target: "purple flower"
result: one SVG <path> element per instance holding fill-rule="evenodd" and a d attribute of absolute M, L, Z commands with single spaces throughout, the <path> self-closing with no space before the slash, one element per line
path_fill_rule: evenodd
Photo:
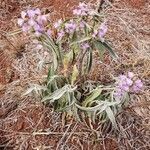
<path fill-rule="evenodd" d="M 41 12 L 39 8 L 35 8 L 37 9 L 30 9 L 25 12 L 26 11 L 22 11 L 21 14 L 21 18 L 18 19 L 18 25 L 22 27 L 23 32 L 27 32 L 32 29 L 34 29 L 34 30 L 36 33 L 36 35 L 40 35 L 38 34 L 40 33 L 44 30 L 43 26 L 44 28 L 44 24 L 47 20 L 47 16 L 45 15 L 41 15 Z"/>
<path fill-rule="evenodd" d="M 30 9 L 31 10 L 27 10 L 27 15 L 28 13 L 29 18 L 33 18 L 35 15 L 36 14 L 34 10 Z"/>
<path fill-rule="evenodd" d="M 47 33 L 48 36 L 51 36 L 52 32 L 49 28 L 46 33 Z"/>
<path fill-rule="evenodd" d="M 58 39 L 61 40 L 65 34 L 65 33 L 62 29 L 59 33 L 58 31 Z"/>
<path fill-rule="evenodd" d="M 38 8 L 37 7 L 34 11 L 35 14 L 37 15 L 41 15 L 41 10 Z"/>
<path fill-rule="evenodd" d="M 23 23 L 22 30 L 23 32 L 27 32 L 31 29 L 31 25 L 30 27 L 26 22 L 24 25 Z"/>
<path fill-rule="evenodd" d="M 24 19 L 25 19 L 25 18 L 27 15 L 27 13 L 23 11 L 21 13 L 21 18 Z"/>
<path fill-rule="evenodd" d="M 129 86 L 128 85 L 124 85 L 121 87 L 122 91 L 128 92 L 129 90 Z"/>
<path fill-rule="evenodd" d="M 47 23 L 47 16 L 45 15 L 39 15 L 37 18 L 37 20 L 38 24 L 43 25 L 46 21 Z"/>
<path fill-rule="evenodd" d="M 37 31 L 34 33 L 36 37 L 40 37 L 41 36 L 41 32 Z"/>
<path fill-rule="evenodd" d="M 128 76 L 131 80 L 134 76 L 134 73 L 132 72 L 128 72 Z"/>
<path fill-rule="evenodd" d="M 97 30 L 94 30 L 94 32 L 92 36 L 95 38 L 98 37 L 103 43 L 104 41 L 104 37 L 106 33 L 108 28 L 107 27 L 105 21 L 104 24 L 103 22 Z"/>
<path fill-rule="evenodd" d="M 143 87 L 143 85 L 142 81 L 138 79 L 139 80 L 136 80 L 134 84 L 138 87 L 141 88 Z"/>
<path fill-rule="evenodd" d="M 28 24 L 31 26 L 33 26 L 37 23 L 33 20 L 35 19 L 32 19 L 32 18 L 28 20 Z"/>
<path fill-rule="evenodd" d="M 89 47 L 90 49 L 90 47 L 88 43 L 82 43 L 81 46 L 83 50 L 87 50 Z"/>
<path fill-rule="evenodd" d="M 73 10 L 73 14 L 79 16 L 87 16 L 89 11 L 89 6 L 84 3 L 82 3 L 80 2 L 78 7 L 77 8 Z"/>
<path fill-rule="evenodd" d="M 72 33 L 76 30 L 77 26 L 75 22 L 72 20 L 71 21 L 65 24 L 65 29 L 67 33 Z"/>
<path fill-rule="evenodd" d="M 36 23 L 36 25 L 35 23 L 33 27 L 35 31 L 42 32 L 43 30 L 43 29 L 40 25 Z"/>
<path fill-rule="evenodd" d="M 122 81 L 126 79 L 126 76 L 124 75 L 120 75 L 119 77 L 119 81 L 120 80 Z"/>
<path fill-rule="evenodd" d="M 96 38 L 98 31 L 96 30 L 94 30 L 94 32 L 92 36 L 92 37 Z"/>
<path fill-rule="evenodd" d="M 19 26 L 22 26 L 24 24 L 24 20 L 22 18 L 18 18 L 18 21 L 17 22 Z"/>
<path fill-rule="evenodd" d="M 61 26 L 62 22 L 62 20 L 60 18 L 58 21 L 54 23 L 54 27 L 57 29 Z"/>
<path fill-rule="evenodd" d="M 143 84 L 141 80 L 139 79 L 137 79 L 134 83 L 132 87 L 131 86 L 131 91 L 137 93 L 142 90 L 143 86 Z"/>
<path fill-rule="evenodd" d="M 82 11 L 79 9 L 74 9 L 73 12 L 73 14 L 78 16 L 81 15 Z"/>
<path fill-rule="evenodd" d="M 79 26 L 82 30 L 86 25 L 84 21 L 81 21 L 79 25 Z"/>
<path fill-rule="evenodd" d="M 104 37 L 106 33 L 108 28 L 107 27 L 105 23 L 102 23 L 99 29 L 98 33 L 98 37 L 101 39 L 103 39 L 103 37 Z"/>
<path fill-rule="evenodd" d="M 115 92 L 114 94 L 115 96 L 124 95 L 124 93 L 129 92 L 133 92 L 137 93 L 142 89 L 143 85 L 142 81 L 138 79 L 136 80 L 135 81 L 134 74 L 132 72 L 128 72 L 127 76 L 125 75 L 120 75 L 118 78 L 118 82 L 117 80 Z"/>
<path fill-rule="evenodd" d="M 133 82 L 131 79 L 127 78 L 126 79 L 126 83 L 128 86 L 132 86 Z"/>

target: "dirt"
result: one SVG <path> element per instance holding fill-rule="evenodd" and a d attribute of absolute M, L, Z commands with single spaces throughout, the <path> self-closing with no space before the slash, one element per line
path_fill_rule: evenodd
<path fill-rule="evenodd" d="M 128 5 L 134 8 L 140 9 L 140 8 L 145 6 L 146 2 L 148 2 L 148 0 L 125 0 L 123 1 L 127 2 Z"/>

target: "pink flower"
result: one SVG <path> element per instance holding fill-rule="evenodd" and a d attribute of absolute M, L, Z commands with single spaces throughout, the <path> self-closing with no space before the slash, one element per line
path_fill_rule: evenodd
<path fill-rule="evenodd" d="M 98 31 L 96 30 L 94 30 L 94 32 L 92 36 L 92 37 L 96 38 Z"/>
<path fill-rule="evenodd" d="M 92 36 L 95 38 L 98 36 L 99 39 L 103 42 L 104 42 L 104 37 L 107 31 L 107 27 L 105 21 L 104 24 L 103 22 L 97 30 L 94 30 L 94 32 Z"/>
<path fill-rule="evenodd" d="M 126 83 L 129 87 L 130 86 L 134 83 L 133 82 L 131 79 L 127 78 L 126 79 Z"/>
<path fill-rule="evenodd" d="M 25 23 L 22 27 L 22 31 L 24 32 L 28 32 L 31 28 L 28 24 Z"/>
<path fill-rule="evenodd" d="M 71 21 L 65 24 L 65 29 L 67 33 L 72 33 L 76 30 L 77 26 L 76 25 L 73 21 L 72 19 Z"/>
<path fill-rule="evenodd" d="M 46 33 L 47 33 L 48 36 L 51 36 L 52 32 L 49 28 Z"/>
<path fill-rule="evenodd" d="M 22 10 L 21 15 L 22 19 L 26 19 L 25 18 L 27 15 L 27 13 L 23 11 Z"/>
<path fill-rule="evenodd" d="M 33 18 L 35 15 L 35 11 L 31 9 L 26 11 L 28 12 L 27 13 L 30 18 Z"/>
<path fill-rule="evenodd" d="M 132 72 L 128 72 L 128 76 L 131 80 L 134 76 L 134 73 Z"/>
<path fill-rule="evenodd" d="M 141 80 L 139 79 L 137 79 L 134 83 L 134 84 L 131 89 L 131 91 L 136 93 L 142 90 L 143 86 L 143 84 Z"/>
<path fill-rule="evenodd" d="M 65 33 L 62 29 L 59 33 L 58 31 L 58 39 L 61 40 L 65 34 Z"/>
<path fill-rule="evenodd" d="M 78 16 L 82 14 L 80 13 L 82 13 L 80 9 L 74 9 L 73 12 L 73 14 Z"/>
<path fill-rule="evenodd" d="M 34 36 L 40 37 L 41 35 L 42 34 L 38 31 L 37 30 L 34 34 L 36 35 Z"/>
<path fill-rule="evenodd" d="M 130 72 L 126 75 L 128 76 L 124 75 L 120 75 L 118 78 L 118 82 L 117 82 L 115 91 L 114 95 L 116 96 L 123 95 L 127 92 L 133 92 L 137 93 L 142 89 L 143 85 L 142 81 L 139 79 L 136 80 L 132 77 L 134 77 L 134 74 Z"/>
<path fill-rule="evenodd" d="M 58 21 L 54 23 L 54 26 L 56 29 L 60 27 L 62 23 L 62 20 L 60 18 Z"/>
<path fill-rule="evenodd" d="M 37 23 L 33 20 L 35 19 L 32 19 L 32 18 L 28 20 L 28 24 L 31 26 L 33 26 Z"/>
<path fill-rule="evenodd" d="M 36 8 L 34 11 L 35 14 L 37 15 L 41 15 L 41 12 L 39 8 Z"/>
<path fill-rule="evenodd" d="M 79 16 L 87 16 L 89 11 L 89 9 L 88 5 L 87 5 L 84 3 L 82 3 L 80 2 L 78 7 L 77 8 L 73 10 L 73 14 Z"/>
<path fill-rule="evenodd" d="M 85 22 L 83 21 L 81 21 L 79 25 L 79 26 L 82 30 L 85 26 Z"/>
<path fill-rule="evenodd" d="M 141 89 L 138 87 L 134 85 L 132 88 L 132 92 L 138 93 Z"/>
<path fill-rule="evenodd" d="M 141 80 L 139 79 L 135 81 L 135 85 L 140 88 L 144 87 L 143 86 L 143 84 Z"/>
<path fill-rule="evenodd" d="M 19 26 L 22 26 L 24 22 L 25 21 L 21 18 L 19 18 L 17 22 Z"/>
<path fill-rule="evenodd" d="M 43 29 L 39 24 L 35 23 L 33 27 L 35 31 L 42 32 L 43 30 Z"/>
<path fill-rule="evenodd" d="M 102 23 L 99 29 L 98 33 L 98 37 L 101 39 L 104 37 L 107 31 L 107 27 L 105 23 Z"/>
<path fill-rule="evenodd" d="M 91 47 L 89 45 L 88 43 L 83 43 L 81 46 L 83 50 L 85 50 Z"/>
<path fill-rule="evenodd" d="M 41 25 L 43 25 L 43 23 L 47 22 L 47 16 L 45 15 L 39 15 L 37 18 L 37 22 Z"/>

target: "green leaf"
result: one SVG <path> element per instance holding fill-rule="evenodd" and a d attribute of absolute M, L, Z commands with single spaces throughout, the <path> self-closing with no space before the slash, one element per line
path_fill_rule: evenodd
<path fill-rule="evenodd" d="M 118 58 L 117 54 L 116 54 L 108 43 L 104 42 L 103 43 L 103 44 L 109 52 L 114 59 Z M 101 43 L 102 43 L 102 42 L 101 41 Z"/>
<path fill-rule="evenodd" d="M 60 99 L 67 91 L 67 86 L 66 86 L 62 87 L 62 88 L 55 91 L 49 96 L 44 97 L 42 101 L 43 102 L 49 100 L 52 102 L 54 102 L 56 100 Z"/>
<path fill-rule="evenodd" d="M 86 72 L 89 73 L 91 69 L 92 65 L 92 50 L 90 48 L 87 58 L 87 65 Z"/>
<path fill-rule="evenodd" d="M 114 114 L 110 107 L 107 107 L 106 110 L 107 115 L 111 122 L 113 126 L 117 129 L 117 125 Z"/>
<path fill-rule="evenodd" d="M 79 113 L 78 108 L 74 105 L 72 109 L 73 110 L 73 114 L 78 121 L 81 122 L 81 119 Z"/>
<path fill-rule="evenodd" d="M 72 89 L 70 85 L 66 85 L 61 88 L 55 91 L 49 96 L 44 97 L 42 101 L 43 102 L 49 100 L 53 103 L 54 101 L 59 99 L 67 92 L 72 92 L 78 87 L 73 87 Z"/>
<path fill-rule="evenodd" d="M 95 48 L 99 51 L 99 55 L 102 60 L 103 58 L 104 53 L 106 50 L 109 51 L 110 55 L 115 59 L 118 57 L 114 51 L 112 49 L 106 42 L 102 42 L 97 40 L 94 41 Z"/>
<path fill-rule="evenodd" d="M 98 41 L 94 41 L 94 45 L 97 50 L 98 50 L 99 56 L 101 61 L 103 61 L 103 57 L 105 52 L 105 48 L 102 43 L 101 43 Z"/>
<path fill-rule="evenodd" d="M 43 86 L 36 84 L 31 84 L 29 89 L 23 94 L 21 95 L 24 96 L 25 96 L 29 94 L 34 91 L 37 93 L 35 94 L 39 94 L 39 93 L 41 90 L 46 91 L 48 89 L 44 86 Z"/>
<path fill-rule="evenodd" d="M 84 107 L 77 104 L 75 104 L 77 108 L 79 108 L 81 110 L 85 111 L 89 111 L 93 112 L 100 109 L 100 107 L 104 104 L 102 103 L 93 107 Z"/>
<path fill-rule="evenodd" d="M 92 37 L 85 37 L 81 39 L 73 42 L 69 45 L 71 46 L 75 44 L 80 43 L 87 41 L 90 41 L 88 40 L 92 39 Z"/>
<path fill-rule="evenodd" d="M 101 88 L 96 88 L 98 89 L 93 90 L 91 94 L 83 101 L 83 106 L 87 106 L 89 102 L 94 100 L 101 94 L 102 90 Z"/>
<path fill-rule="evenodd" d="M 76 65 L 74 65 L 73 68 L 71 79 L 71 85 L 73 85 L 77 78 L 79 74 L 79 72 Z"/>
<path fill-rule="evenodd" d="M 50 77 L 47 83 L 47 85 L 54 81 L 55 80 L 60 78 L 60 79 L 64 77 L 60 75 L 54 75 Z"/>

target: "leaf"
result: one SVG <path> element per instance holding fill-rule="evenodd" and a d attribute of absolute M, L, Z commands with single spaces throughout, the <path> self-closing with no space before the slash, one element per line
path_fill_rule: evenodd
<path fill-rule="evenodd" d="M 86 41 L 90 41 L 88 40 L 92 39 L 92 37 L 85 37 L 79 40 L 77 40 L 71 43 L 70 46 L 75 45 L 73 44 L 81 43 Z"/>
<path fill-rule="evenodd" d="M 34 91 L 35 88 L 33 87 L 29 87 L 31 88 L 28 88 L 26 92 L 21 95 L 24 96 L 25 96 L 29 94 L 33 91 Z"/>
<path fill-rule="evenodd" d="M 74 105 L 72 109 L 73 110 L 73 114 L 78 121 L 81 122 L 80 115 L 78 114 L 79 112 L 78 113 L 78 108 Z"/>
<path fill-rule="evenodd" d="M 108 50 L 111 56 L 115 59 L 118 57 L 114 51 L 112 49 L 106 42 L 103 42 L 96 40 L 95 39 L 94 44 L 97 50 L 99 50 L 99 55 L 102 60 L 105 50 Z"/>
<path fill-rule="evenodd" d="M 54 71 L 56 71 L 58 66 L 58 58 L 56 53 L 52 46 L 44 42 L 43 44 L 48 48 L 51 50 L 52 50 L 53 58 L 53 63 Z"/>
<path fill-rule="evenodd" d="M 110 107 L 107 107 L 105 111 L 106 111 L 107 115 L 111 122 L 113 126 L 117 129 L 117 125 L 114 114 L 113 113 L 113 112 Z"/>
<path fill-rule="evenodd" d="M 50 66 L 47 77 L 47 82 L 52 76 L 56 75 L 55 74 L 53 66 Z"/>
<path fill-rule="evenodd" d="M 66 86 L 62 87 L 62 88 L 55 91 L 49 96 L 47 96 L 44 98 L 43 98 L 42 102 L 46 101 L 47 100 L 51 100 L 49 101 L 54 102 L 56 100 L 60 99 L 67 91 L 67 86 Z"/>
<path fill-rule="evenodd" d="M 31 87 L 23 94 L 21 95 L 23 96 L 27 95 L 34 91 L 37 93 L 35 94 L 39 94 L 39 91 L 43 90 L 46 91 L 48 89 L 44 86 L 42 86 L 37 84 L 33 84 L 29 86 Z"/>
<path fill-rule="evenodd" d="M 72 92 L 78 87 L 73 87 L 72 89 L 70 85 L 66 85 L 61 88 L 55 91 L 49 96 L 44 97 L 42 101 L 43 102 L 47 100 L 50 100 L 53 104 L 54 101 L 59 99 L 67 92 Z"/>
<path fill-rule="evenodd" d="M 7 36 L 12 36 L 22 32 L 22 29 L 19 29 L 15 30 L 11 32 L 7 33 Z"/>
<path fill-rule="evenodd" d="M 92 50 L 90 48 L 87 58 L 87 71 L 85 72 L 89 73 L 91 69 L 92 65 Z"/>
<path fill-rule="evenodd" d="M 102 107 L 100 106 L 104 104 L 103 103 L 100 104 L 93 107 L 84 107 L 77 104 L 75 104 L 77 108 L 78 107 L 80 110 L 87 111 L 93 111 L 91 112 L 98 110 L 100 109 L 98 108 Z"/>
<path fill-rule="evenodd" d="M 114 59 L 118 58 L 117 54 L 115 53 L 108 43 L 104 42 L 103 43 L 103 44 L 109 52 Z M 101 43 L 102 43 L 102 42 L 101 41 Z"/>
<path fill-rule="evenodd" d="M 91 94 L 83 101 L 83 106 L 87 106 L 89 102 L 94 100 L 95 99 L 101 94 L 102 90 L 101 88 L 96 88 L 98 89 L 93 90 Z"/>
<path fill-rule="evenodd" d="M 54 71 L 56 71 L 58 67 L 58 61 L 57 57 L 55 53 L 53 53 L 53 63 Z"/>
<path fill-rule="evenodd" d="M 103 44 L 98 41 L 94 41 L 94 45 L 97 50 L 98 50 L 99 54 L 100 60 L 103 61 L 103 57 L 105 52 L 105 47 L 102 45 Z"/>
<path fill-rule="evenodd" d="M 73 85 L 77 78 L 79 74 L 79 72 L 76 65 L 73 66 L 73 67 L 71 79 L 71 85 Z"/>
<path fill-rule="evenodd" d="M 58 75 L 54 75 L 50 77 L 47 83 L 47 85 L 54 81 L 56 79 L 62 78 L 64 76 Z"/>

